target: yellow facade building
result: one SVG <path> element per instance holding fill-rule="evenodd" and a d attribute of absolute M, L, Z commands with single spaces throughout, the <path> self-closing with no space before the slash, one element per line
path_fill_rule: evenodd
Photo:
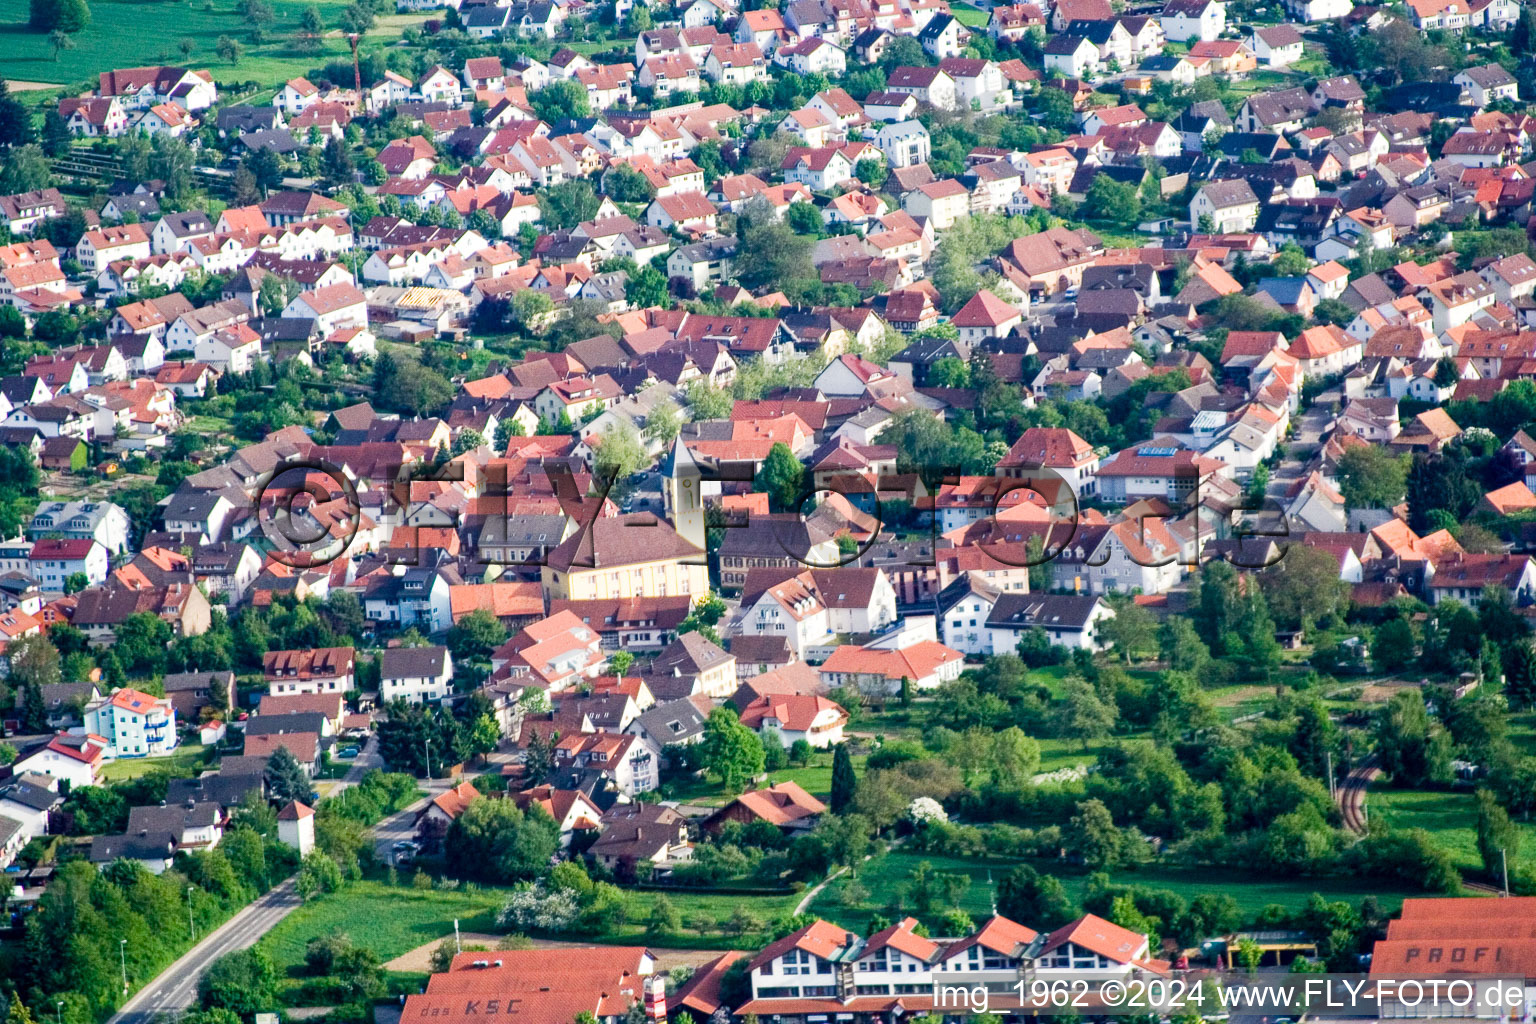
<path fill-rule="evenodd" d="M 540 573 L 545 600 L 582 600 L 663 597 L 685 595 L 697 599 L 710 592 L 706 553 L 680 536 L 666 521 L 650 513 L 637 513 L 595 520 L 550 551 Z"/>

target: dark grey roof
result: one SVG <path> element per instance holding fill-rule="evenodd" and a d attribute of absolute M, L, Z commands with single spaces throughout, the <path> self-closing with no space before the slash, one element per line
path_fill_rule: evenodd
<path fill-rule="evenodd" d="M 215 824 L 221 815 L 221 806 L 215 802 L 197 802 L 157 805 L 130 808 L 126 834 L 135 835 L 169 833 L 179 842 L 187 829 L 206 828 Z"/>
<path fill-rule="evenodd" d="M 1002 593 L 998 598 L 987 621 L 989 628 L 1027 629 L 1036 627 L 1079 630 L 1085 628 L 1094 610 L 1102 600 L 1094 596 Z"/>
<path fill-rule="evenodd" d="M 223 671 L 215 671 L 172 673 L 166 675 L 163 680 L 164 691 L 168 694 L 179 691 L 194 691 L 212 688 L 218 682 L 226 685 L 235 680 L 233 671 Z"/>
<path fill-rule="evenodd" d="M 17 780 L 0 788 L 0 801 L 10 801 L 37 811 L 46 811 L 63 800 L 60 794 L 46 787 L 23 780 Z"/>
<path fill-rule="evenodd" d="M 172 858 L 177 837 L 169 832 L 152 833 L 99 836 L 92 840 L 90 858 L 93 863 L 101 864 L 124 858 L 143 860 L 162 860 Z"/>
<path fill-rule="evenodd" d="M 954 24 L 955 19 L 947 14 L 935 14 L 917 35 L 920 42 L 930 42 L 940 37 L 950 25 Z"/>
<path fill-rule="evenodd" d="M 234 105 L 223 107 L 217 111 L 215 125 L 222 132 L 236 131 L 245 132 L 275 127 L 277 123 L 277 109 L 269 105 L 256 106 L 250 105 Z"/>
<path fill-rule="evenodd" d="M 226 773 L 222 771 L 205 775 L 195 779 L 171 779 L 168 787 L 166 798 L 168 804 L 183 804 L 189 799 L 199 802 L 213 802 L 227 809 L 238 806 L 249 792 L 263 793 L 265 784 L 263 774 L 259 770 L 242 774 Z"/>
<path fill-rule="evenodd" d="M 386 679 L 436 677 L 444 671 L 448 652 L 444 646 L 431 646 L 415 648 L 389 648 L 382 653 L 381 668 L 381 677 Z"/>
<path fill-rule="evenodd" d="M 327 720 L 326 716 L 320 712 L 296 712 L 279 715 L 258 715 L 248 719 L 245 725 L 246 736 L 255 736 L 281 734 L 312 733 L 318 736 L 323 734 Z"/>
<path fill-rule="evenodd" d="M 661 745 L 685 742 L 703 733 L 706 717 L 691 700 L 683 699 L 657 704 L 639 716 L 631 726 L 631 731 L 642 731 Z"/>
<path fill-rule="evenodd" d="M 119 213 L 125 215 L 130 212 L 137 214 L 141 220 L 157 216 L 161 213 L 157 197 L 148 193 L 138 194 L 118 195 L 109 197 L 110 202 Z"/>

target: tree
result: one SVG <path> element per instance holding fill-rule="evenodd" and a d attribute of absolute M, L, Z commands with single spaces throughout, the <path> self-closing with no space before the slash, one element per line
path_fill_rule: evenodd
<path fill-rule="evenodd" d="M 1529 641 L 1511 644 L 1504 652 L 1503 667 L 1505 677 L 1503 691 L 1511 709 L 1526 710 L 1536 705 L 1536 650 Z"/>
<path fill-rule="evenodd" d="M 544 321 L 553 310 L 553 303 L 549 296 L 542 292 L 529 289 L 524 289 L 515 293 L 510 300 L 511 308 L 515 321 L 526 330 L 531 332 L 541 330 L 545 325 Z"/>
<path fill-rule="evenodd" d="M 1405 457 L 1393 456 L 1385 446 L 1360 445 L 1348 448 L 1339 460 L 1338 473 L 1341 490 L 1348 507 L 1354 509 L 1365 508 L 1390 507 L 1401 501 L 1405 493 L 1409 460 Z"/>
<path fill-rule="evenodd" d="M 647 921 L 649 931 L 656 934 L 670 934 L 678 932 L 681 928 L 681 918 L 678 912 L 664 893 L 656 897 Z"/>
<path fill-rule="evenodd" d="M 1129 598 L 1111 600 L 1115 614 L 1099 624 L 1098 628 L 1100 639 L 1105 642 L 1128 664 L 1138 659 L 1156 641 L 1157 623 L 1149 611 Z"/>
<path fill-rule="evenodd" d="M 529 102 L 539 118 L 553 125 L 569 120 L 577 120 L 589 117 L 592 112 L 588 90 L 577 81 L 570 79 L 553 81 L 547 86 L 530 94 Z"/>
<path fill-rule="evenodd" d="M 221 35 L 216 42 L 215 51 L 220 58 L 229 62 L 233 66 L 239 64 L 243 51 L 243 46 L 235 39 L 227 35 Z M 257 151 L 270 153 L 272 151 L 263 149 Z"/>
<path fill-rule="evenodd" d="M 1108 807 L 1101 800 L 1091 799 L 1078 804 L 1076 813 L 1063 831 L 1062 840 L 1067 850 L 1091 869 L 1112 869 L 1128 862 L 1132 855 L 1131 844 L 1143 845 L 1139 835 L 1124 835 L 1114 822 Z"/>
<path fill-rule="evenodd" d="M 342 877 L 340 869 L 336 862 L 329 854 L 317 849 L 305 856 L 296 882 L 296 887 L 301 899 L 307 901 L 317 896 L 337 891 L 342 886 Z"/>
<path fill-rule="evenodd" d="M 663 447 L 669 447 L 679 434 L 683 424 L 682 412 L 676 404 L 668 399 L 656 404 L 647 416 L 643 433 L 646 440 L 651 443 Z"/>
<path fill-rule="evenodd" d="M 525 813 L 513 801 L 482 798 L 471 802 L 451 825 L 444 844 L 449 868 L 460 876 L 501 883 L 533 879 L 543 874 L 560 845 L 559 826 L 541 806 L 531 805 Z"/>
<path fill-rule="evenodd" d="M 34 143 L 11 149 L 0 169 L 0 192 L 8 193 L 31 191 L 47 187 L 51 180 L 51 167 L 42 148 Z"/>
<path fill-rule="evenodd" d="M 772 510 L 776 512 L 799 512 L 802 496 L 805 466 L 783 442 L 774 442 L 757 477 L 756 490 L 767 493 Z"/>
<path fill-rule="evenodd" d="M 302 802 L 309 800 L 312 789 L 311 783 L 302 766 L 291 751 L 286 746 L 278 746 L 268 760 L 265 773 L 269 792 L 273 800 L 284 803 L 295 800 Z"/>
<path fill-rule="evenodd" d="M 843 814 L 850 808 L 856 791 L 858 782 L 848 746 L 840 743 L 834 750 L 829 807 L 836 814 Z"/>
<path fill-rule="evenodd" d="M 1041 873 L 1032 866 L 1020 865 L 1003 877 L 997 886 L 997 913 L 1011 920 L 1020 921 L 1037 921 L 1046 928 L 1053 928 L 1073 919 L 1079 913 L 1059 878 Z"/>
<path fill-rule="evenodd" d="M 0 79 L 0 146 L 9 149 L 31 142 L 34 134 L 32 113 L 26 105 L 10 94 L 8 85 Z M 63 119 L 54 107 L 49 107 L 44 116 L 45 136 L 50 122 L 48 114 L 52 113 L 52 124 L 63 125 Z M 70 141 L 66 125 L 64 132 L 65 146 Z M 49 155 L 57 155 L 50 150 Z"/>
<path fill-rule="evenodd" d="M 686 400 L 695 420 L 716 420 L 729 418 L 734 405 L 734 399 L 730 391 L 712 385 L 701 378 L 691 383 L 686 392 Z"/>
<path fill-rule="evenodd" d="M 38 688 L 56 684 L 62 681 L 59 653 L 46 634 L 33 634 L 12 642 L 8 649 L 10 673 L 8 678 L 10 685 L 18 689 Z"/>
<path fill-rule="evenodd" d="M 273 1009 L 277 1003 L 276 985 L 277 973 L 268 955 L 258 947 L 229 953 L 213 962 L 199 981 L 199 997 L 203 1009 L 225 1009 L 248 1019 L 258 1013 Z"/>
<path fill-rule="evenodd" d="M 701 761 L 707 769 L 718 775 L 728 792 L 737 793 L 742 791 L 748 782 L 763 772 L 765 756 L 761 741 L 755 733 L 740 722 L 736 714 L 728 707 L 719 707 L 712 711 L 705 725 Z"/>
<path fill-rule="evenodd" d="M 1258 576 L 1270 612 L 1281 627 L 1294 630 L 1305 629 L 1318 622 L 1341 621 L 1349 605 L 1351 589 L 1348 583 L 1340 579 L 1338 562 L 1333 556 L 1320 549 L 1293 543 L 1286 548 L 1284 558 Z"/>
<path fill-rule="evenodd" d="M 352 3 L 342 10 L 338 18 L 338 25 L 345 34 L 352 35 L 362 35 L 372 28 L 375 21 L 375 16 L 371 7 L 358 3 Z"/>
<path fill-rule="evenodd" d="M 1063 688 L 1064 705 L 1060 722 L 1060 731 L 1062 735 L 1081 740 L 1083 749 L 1088 749 L 1089 741 L 1107 736 L 1113 728 L 1117 718 L 1116 708 L 1099 697 L 1093 687 L 1080 677 L 1072 677 L 1067 680 Z"/>
<path fill-rule="evenodd" d="M 310 4 L 301 12 L 300 21 L 300 27 L 304 32 L 314 35 L 319 35 L 323 30 L 324 26 L 320 10 L 316 5 Z"/>
<path fill-rule="evenodd" d="M 29 7 L 29 24 L 34 31 L 48 33 L 59 31 L 72 35 L 84 30 L 91 22 L 91 12 L 86 0 L 31 0 Z"/>
<path fill-rule="evenodd" d="M 61 52 L 65 50 L 74 49 L 76 45 L 70 35 L 60 28 L 55 28 L 49 34 L 49 41 L 53 54 L 53 60 L 57 62 Z"/>
<path fill-rule="evenodd" d="M 491 651 L 505 642 L 509 634 L 504 624 L 490 611 L 482 608 L 472 611 L 451 628 L 447 637 L 447 645 L 455 660 L 464 661 L 487 657 Z"/>
<path fill-rule="evenodd" d="M 1416 654 L 1416 640 L 1412 625 L 1404 618 L 1398 617 L 1389 620 L 1377 628 L 1371 647 L 1372 660 L 1379 671 L 1386 673 L 1396 673 L 1411 664 Z"/>
<path fill-rule="evenodd" d="M 601 478 L 624 482 L 651 464 L 639 434 L 632 425 L 622 424 L 594 439 L 594 467 Z"/>
<path fill-rule="evenodd" d="M 36 1024 L 35 1019 L 18 994 L 9 1001 L 9 1005 L 4 1024 Z"/>
<path fill-rule="evenodd" d="M 820 210 L 812 202 L 792 202 L 785 211 L 784 220 L 787 225 L 799 234 L 815 238 L 824 234 L 825 225 Z"/>
<path fill-rule="evenodd" d="M 632 167 L 622 164 L 609 169 L 604 176 L 603 183 L 605 192 L 618 202 L 647 203 L 655 198 L 656 190 L 647 177 Z"/>
<path fill-rule="evenodd" d="M 1512 866 L 1517 862 L 1520 840 L 1520 830 L 1514 825 L 1505 809 L 1500 806 L 1493 792 L 1485 788 L 1479 788 L 1475 795 L 1477 812 L 1476 837 L 1479 854 L 1486 873 L 1495 878 L 1502 878 L 1507 865 Z"/>
<path fill-rule="evenodd" d="M 1329 755 L 1333 753 L 1338 743 L 1338 730 L 1325 707 L 1319 699 L 1313 698 L 1302 703 L 1298 710 L 1297 722 L 1289 749 L 1304 773 L 1319 779 L 1326 773 Z"/>
<path fill-rule="evenodd" d="M 496 750 L 501 738 L 501 728 L 497 717 L 489 712 L 476 717 L 470 726 L 467 739 L 469 747 L 474 754 L 482 758 Z"/>
<path fill-rule="evenodd" d="M 324 147 L 323 161 L 324 177 L 333 187 L 352 182 L 355 170 L 350 147 L 344 139 L 332 136 Z"/>
<path fill-rule="evenodd" d="M 1376 750 L 1382 769 L 1400 786 L 1419 787 L 1431 782 L 1445 781 L 1449 778 L 1451 747 L 1448 735 L 1431 721 L 1420 694 L 1415 691 L 1397 693 L 1377 715 L 1376 730 Z"/>
<path fill-rule="evenodd" d="M 1084 206 L 1084 214 L 1092 219 L 1103 220 L 1122 227 L 1134 227 L 1140 218 L 1140 197 L 1134 185 L 1124 182 L 1120 182 L 1102 173 L 1095 176 L 1086 195 Z"/>
<path fill-rule="evenodd" d="M 668 300 L 667 278 L 662 272 L 650 266 L 645 266 L 629 277 L 625 284 L 625 294 L 628 301 L 637 307 L 642 308 L 665 305 Z"/>
<path fill-rule="evenodd" d="M 767 202 L 759 197 L 750 201 L 737 217 L 737 253 L 734 264 L 736 273 L 742 284 L 750 289 L 767 288 L 782 291 L 793 298 L 807 289 L 818 287 L 821 282 L 811 261 L 815 238 L 795 232 L 794 228 L 780 219 Z"/>
<path fill-rule="evenodd" d="M 594 218 L 601 203 L 590 183 L 582 179 L 573 179 L 538 191 L 538 202 L 544 225 L 550 229 L 573 228 L 582 222 Z M 566 80 L 562 85 L 580 85 Z"/>
<path fill-rule="evenodd" d="M 392 364 L 392 370 L 381 385 L 376 380 L 377 396 L 386 406 L 421 417 L 439 409 L 451 402 L 454 392 L 453 385 L 440 373 L 414 360 L 405 360 Z"/>
<path fill-rule="evenodd" d="M 1408 523 L 1410 528 L 1421 534 L 1433 530 L 1431 512 L 1444 510 L 1457 522 L 1464 520 L 1481 497 L 1483 488 L 1469 477 L 1462 461 L 1441 454 L 1431 455 L 1418 454 L 1413 457 L 1406 479 L 1406 497 L 1409 507 Z"/>

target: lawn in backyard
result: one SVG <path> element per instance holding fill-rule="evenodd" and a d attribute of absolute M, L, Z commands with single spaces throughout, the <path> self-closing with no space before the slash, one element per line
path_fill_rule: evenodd
<path fill-rule="evenodd" d="M 953 3 L 951 7 L 951 13 L 960 23 L 968 28 L 981 28 L 986 26 L 990 19 L 989 13 L 966 3 Z"/>
<path fill-rule="evenodd" d="M 57 61 L 46 34 L 32 32 L 28 26 L 29 0 L 0 0 L 0 78 L 77 85 L 93 79 L 102 71 L 140 65 L 166 63 L 208 68 L 219 82 L 255 81 L 270 87 L 333 60 L 351 57 L 346 41 L 334 30 L 323 40 L 320 53 L 299 55 L 292 44 L 300 15 L 310 0 L 269 0 L 275 17 L 262 44 L 250 43 L 248 22 L 236 12 L 236 0 L 94 0 L 91 25 L 72 38 L 76 48 L 59 52 Z M 380 18 L 365 40 L 364 47 L 399 36 L 405 26 L 420 23 L 427 16 L 390 14 Z M 233 36 L 245 50 L 240 62 L 234 66 L 214 53 L 219 36 Z M 343 0 L 315 0 L 327 28 L 334 29 L 338 17 L 348 4 Z M 180 40 L 192 41 L 191 57 L 181 55 Z"/>
<path fill-rule="evenodd" d="M 1470 878 L 1482 875 L 1482 864 L 1477 850 L 1475 798 L 1471 790 L 1438 791 L 1402 790 L 1373 785 L 1368 794 L 1366 804 L 1368 814 L 1373 817 L 1379 816 L 1395 829 L 1421 828 L 1429 832 L 1436 843 L 1451 854 L 1457 868 Z M 1536 824 L 1515 822 L 1520 830 L 1523 850 L 1536 849 Z"/>
<path fill-rule="evenodd" d="M 1386 911 L 1395 911 L 1405 896 L 1423 895 L 1415 890 L 1388 886 L 1373 881 L 1347 878 L 1268 879 L 1211 868 L 1153 867 L 1113 875 L 1117 884 L 1172 890 L 1187 900 L 1212 892 L 1228 893 L 1236 900 L 1245 920 L 1252 920 L 1265 907 L 1274 903 L 1293 909 L 1301 908 L 1313 892 L 1355 904 L 1367 894 L 1376 895 Z M 844 902 L 840 881 L 830 884 L 812 903 L 810 911 L 852 929 L 864 928 L 871 914 L 884 912 L 888 904 L 905 905 L 911 875 L 921 861 L 928 861 L 936 873 L 965 874 L 972 880 L 959 901 L 960 908 L 978 920 L 990 914 L 994 885 L 1020 861 L 979 857 L 962 858 L 898 850 L 865 864 L 858 881 L 869 895 L 851 907 Z M 1071 898 L 1080 902 L 1086 890 L 1087 875 L 1079 870 L 1057 872 Z M 1034 861 L 1035 867 L 1048 871 L 1050 866 Z"/>
<path fill-rule="evenodd" d="M 103 781 L 111 782 L 130 780 L 153 771 L 164 771 L 173 776 L 189 777 L 207 766 L 207 752 L 201 744 L 187 743 L 178 747 L 174 753 L 164 757 L 121 758 L 108 763 L 100 770 Z"/>
<path fill-rule="evenodd" d="M 833 755 L 829 752 L 816 752 L 807 766 L 792 766 L 770 772 L 760 788 L 792 780 L 812 795 L 824 800 L 830 796 Z M 698 806 L 723 807 L 732 797 L 712 774 L 701 778 L 672 781 L 665 789 L 667 799 Z M 867 755 L 855 754 L 852 758 L 856 771 L 862 773 Z"/>

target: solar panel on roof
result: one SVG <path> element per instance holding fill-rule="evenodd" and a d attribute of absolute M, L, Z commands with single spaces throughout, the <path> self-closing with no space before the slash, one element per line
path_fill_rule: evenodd
<path fill-rule="evenodd" d="M 1138 450 L 1138 455 L 1145 457 L 1171 457 L 1176 453 L 1177 449 L 1172 447 L 1145 447 Z"/>

